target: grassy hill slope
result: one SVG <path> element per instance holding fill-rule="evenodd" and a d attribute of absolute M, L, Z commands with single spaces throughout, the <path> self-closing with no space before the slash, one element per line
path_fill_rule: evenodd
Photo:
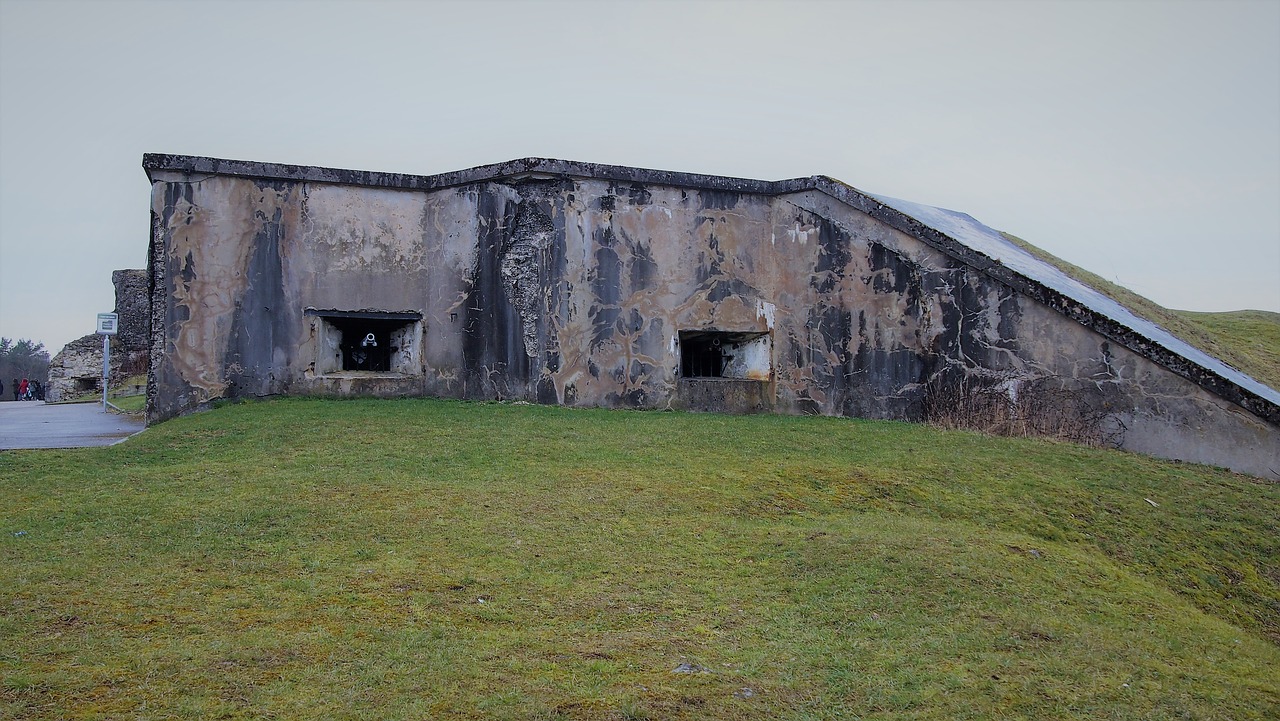
<path fill-rule="evenodd" d="M 777 416 L 739 417 L 449 402 L 289 400 L 233 406 L 164 423 L 118 447 L 0 455 L 0 718 L 445 718 L 654 719 L 1275 718 L 1280 709 L 1280 486 L 1217 470 L 1037 440 L 998 439 L 907 424 Z"/>
<path fill-rule="evenodd" d="M 1172 310 L 1049 253 L 1020 238 L 1004 233 L 1004 237 L 1070 276 L 1104 294 L 1137 314 L 1159 325 L 1177 337 L 1273 388 L 1280 388 L 1280 313 L 1256 310 L 1247 310 L 1217 313 Z"/>
<path fill-rule="evenodd" d="M 1196 340 L 1188 341 L 1274 388 L 1280 388 L 1280 313 L 1256 310 L 1214 313 L 1187 311 L 1171 311 L 1197 325 L 1200 334 Z"/>

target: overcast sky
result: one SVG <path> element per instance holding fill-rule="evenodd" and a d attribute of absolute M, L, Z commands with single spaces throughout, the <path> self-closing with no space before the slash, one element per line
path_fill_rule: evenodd
<path fill-rule="evenodd" d="M 1173 308 L 1216 311 L 1250 308 L 1280 311 L 1280 1 L 1176 2 L 1127 0 L 1052 2 L 311 2 L 286 0 L 158 2 L 0 0 L 0 335 L 41 340 L 52 351 L 93 329 L 95 315 L 112 309 L 111 269 L 146 267 L 150 188 L 140 165 L 144 151 L 431 175 L 531 155 L 770 180 L 823 174 L 869 192 L 962 211 Z"/>

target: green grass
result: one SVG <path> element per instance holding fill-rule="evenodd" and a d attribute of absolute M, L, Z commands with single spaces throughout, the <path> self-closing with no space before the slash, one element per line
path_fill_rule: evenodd
<path fill-rule="evenodd" d="M 145 394 L 141 395 L 135 394 L 134 395 L 118 396 L 110 397 L 110 403 L 121 411 L 127 413 L 141 413 L 145 411 L 146 398 Z"/>
<path fill-rule="evenodd" d="M 293 400 L 230 406 L 170 421 L 113 448 L 0 453 L 0 718 L 545 719 L 987 719 L 1275 718 L 1280 710 L 1280 486 L 1218 470 L 1036 440 L 991 438 L 906 424 L 817 418 L 624 412 L 439 401 Z M 707 672 L 672 673 L 684 662 Z"/>
<path fill-rule="evenodd" d="M 1275 389 L 1280 387 L 1280 313 L 1256 310 L 1245 310 L 1232 312 L 1218 313 L 1173 311 L 1198 326 L 1204 339 L 1197 345 L 1211 354 L 1220 353 L 1228 358 L 1228 362 Z"/>
<path fill-rule="evenodd" d="M 1155 323 L 1179 338 L 1273 388 L 1280 388 L 1280 313 L 1257 310 L 1246 310 L 1216 313 L 1172 310 L 1057 257 L 1015 236 L 1005 233 L 1004 237 L 1070 276 L 1102 293 L 1144 318 Z"/>

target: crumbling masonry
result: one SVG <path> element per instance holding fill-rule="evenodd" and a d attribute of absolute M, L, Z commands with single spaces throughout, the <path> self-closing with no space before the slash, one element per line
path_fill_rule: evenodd
<path fill-rule="evenodd" d="M 112 277 L 115 293 L 115 313 L 119 315 L 118 333 L 111 338 L 111 358 L 110 383 L 114 386 L 133 376 L 146 374 L 150 349 L 150 291 L 147 271 L 138 269 L 113 271 Z M 101 392 L 102 358 L 102 336 L 90 334 L 68 343 L 52 360 L 49 368 L 47 400 L 53 402 L 69 400 L 94 392 Z"/>
<path fill-rule="evenodd" d="M 1280 394 L 1189 346 L 1038 260 L 966 215 L 871 195 L 825 177 L 769 182 L 532 158 L 431 177 L 149 154 L 143 162 L 152 184 L 150 422 L 161 421 L 220 398 L 299 394 L 518 399 L 547 404 L 743 412 L 765 411 L 948 422 L 1054 435 L 1277 477 L 1280 464 Z"/>

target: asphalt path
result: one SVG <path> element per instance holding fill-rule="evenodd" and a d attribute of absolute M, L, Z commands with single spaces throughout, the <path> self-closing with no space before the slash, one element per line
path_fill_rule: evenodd
<path fill-rule="evenodd" d="M 101 403 L 69 404 L 50 405 L 39 401 L 0 401 L 0 450 L 52 448 L 74 448 L 113 445 L 144 429 L 145 425 L 141 419 L 113 412 L 104 412 Z"/>

